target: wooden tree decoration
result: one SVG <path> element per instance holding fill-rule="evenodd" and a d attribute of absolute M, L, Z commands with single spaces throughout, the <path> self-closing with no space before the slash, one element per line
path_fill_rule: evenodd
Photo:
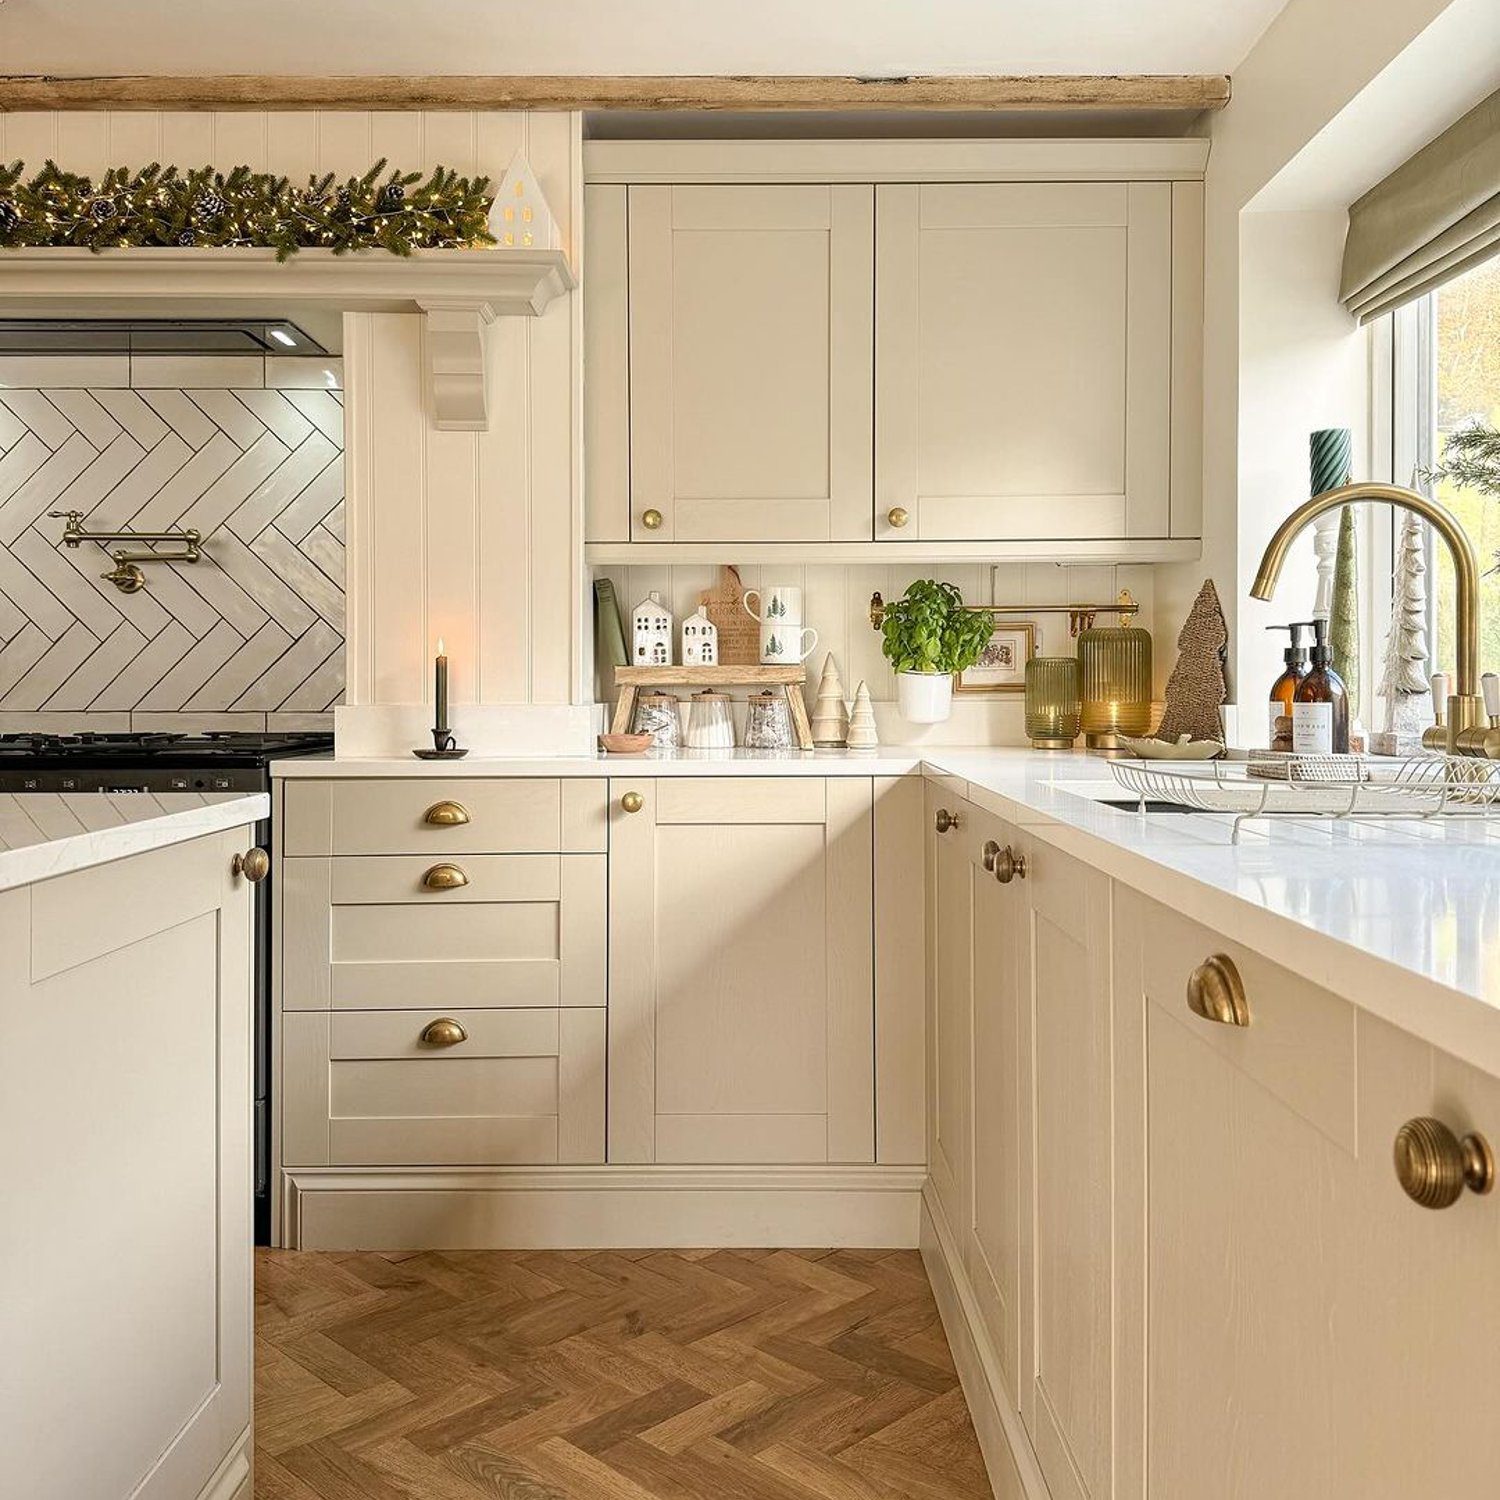
<path fill-rule="evenodd" d="M 1156 737 L 1174 744 L 1184 733 L 1191 740 L 1223 740 L 1221 707 L 1227 699 L 1226 666 L 1228 634 L 1214 582 L 1208 578 L 1200 590 L 1178 638 L 1178 658 L 1168 681 L 1164 712 Z"/>
<path fill-rule="evenodd" d="M 1357 555 L 1357 534 L 1354 507 L 1342 507 L 1335 562 L 1332 601 L 1329 623 L 1329 644 L 1334 668 L 1344 680 L 1351 720 L 1358 717 L 1359 639 Z"/>
<path fill-rule="evenodd" d="M 1392 623 L 1385 643 L 1377 692 L 1384 702 L 1382 727 L 1385 735 L 1416 741 L 1431 718 L 1431 702 L 1427 675 L 1428 649 L 1426 629 L 1427 594 L 1425 580 L 1426 567 L 1422 520 L 1408 511 L 1402 526 L 1395 571 Z M 1400 745 L 1378 746 L 1387 753 L 1400 753 Z M 1409 742 L 1407 749 L 1418 748 Z"/>
<path fill-rule="evenodd" d="M 814 745 L 826 747 L 838 747 L 845 745 L 848 728 L 848 715 L 843 696 L 842 685 L 832 652 L 826 655 L 818 688 L 811 726 Z"/>
<path fill-rule="evenodd" d="M 878 737 L 870 694 L 866 682 L 861 680 L 857 687 L 852 714 L 850 720 L 847 739 L 848 748 L 852 750 L 874 749 L 878 747 Z"/>

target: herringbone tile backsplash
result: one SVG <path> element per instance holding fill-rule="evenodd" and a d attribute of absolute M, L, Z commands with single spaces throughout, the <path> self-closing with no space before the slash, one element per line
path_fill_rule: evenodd
<path fill-rule="evenodd" d="M 343 409 L 336 361 L 118 356 L 0 359 L 0 730 L 326 728 L 344 687 Z M 88 530 L 195 528 L 205 537 L 199 564 L 147 564 L 145 589 L 128 596 L 100 577 L 111 565 L 106 548 L 61 545 L 63 523 L 48 512 L 81 510 Z"/>

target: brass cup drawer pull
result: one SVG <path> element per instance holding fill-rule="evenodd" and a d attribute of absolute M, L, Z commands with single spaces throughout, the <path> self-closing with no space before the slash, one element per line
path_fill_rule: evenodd
<path fill-rule="evenodd" d="M 270 868 L 269 856 L 263 848 L 255 847 L 242 854 L 235 854 L 231 862 L 231 873 L 253 883 L 257 883 L 265 878 Z"/>
<path fill-rule="evenodd" d="M 1189 975 L 1186 988 L 1187 1005 L 1193 1013 L 1208 1021 L 1239 1027 L 1249 1027 L 1251 1018 L 1243 984 L 1236 966 L 1227 955 L 1213 954 L 1197 966 Z"/>
<path fill-rule="evenodd" d="M 1007 884 L 1016 879 L 1025 879 L 1027 875 L 1027 862 L 1024 854 L 1015 852 L 1008 844 L 997 854 L 994 866 L 994 873 L 998 883 Z"/>
<path fill-rule="evenodd" d="M 944 834 L 960 826 L 960 818 L 957 813 L 953 813 L 946 809 L 941 808 L 936 811 L 934 822 L 937 833 Z"/>
<path fill-rule="evenodd" d="M 469 883 L 468 875 L 459 867 L 450 863 L 443 863 L 432 866 L 424 873 L 421 879 L 422 888 L 434 891 L 445 891 L 466 887 Z"/>
<path fill-rule="evenodd" d="M 991 839 L 985 842 L 982 849 L 982 864 L 985 871 L 991 873 L 995 872 L 997 859 L 1000 853 L 1000 847 L 995 840 Z"/>
<path fill-rule="evenodd" d="M 443 1016 L 432 1021 L 420 1033 L 420 1041 L 427 1045 L 438 1047 L 449 1047 L 460 1044 L 468 1039 L 468 1033 L 461 1023 L 455 1019 Z"/>
<path fill-rule="evenodd" d="M 1440 1120 L 1420 1116 L 1404 1123 L 1397 1132 L 1394 1145 L 1394 1165 L 1400 1186 L 1414 1202 L 1428 1209 L 1445 1209 L 1457 1202 L 1466 1187 L 1480 1196 L 1492 1192 L 1495 1180 L 1495 1160 L 1487 1139 L 1476 1132 L 1459 1138 Z"/>
<path fill-rule="evenodd" d="M 439 827 L 451 827 L 464 825 L 470 823 L 471 817 L 467 809 L 456 801 L 444 800 L 431 806 L 425 811 L 422 821 L 427 825 Z"/>

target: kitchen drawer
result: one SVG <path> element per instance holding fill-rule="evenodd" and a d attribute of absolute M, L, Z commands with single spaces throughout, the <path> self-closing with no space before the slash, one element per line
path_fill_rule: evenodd
<path fill-rule="evenodd" d="M 431 1007 L 601 1006 L 605 999 L 607 860 L 606 855 L 463 855 L 436 861 L 430 855 L 291 859 L 282 863 L 282 1008 L 286 1011 Z M 423 882 L 445 876 L 468 883 L 435 889 Z"/>
<path fill-rule="evenodd" d="M 289 1166 L 493 1165 L 603 1162 L 606 1011 L 595 1009 L 470 1010 L 461 1008 L 343 1013 L 303 1012 L 283 1017 L 282 1060 L 283 1161 Z M 423 1032 L 438 1019 L 458 1023 L 463 1038 L 449 1046 L 423 1042 Z"/>
<path fill-rule="evenodd" d="M 825 823 L 827 816 L 827 779 L 820 777 L 716 777 L 712 778 L 661 778 L 656 787 L 656 824 L 734 824 Z M 629 782 L 617 779 L 614 785 L 617 792 Z"/>
<path fill-rule="evenodd" d="M 435 780 L 424 778 L 287 780 L 280 848 L 287 856 L 412 854 L 439 857 L 461 853 L 505 853 L 604 852 L 607 848 L 607 797 L 605 780 L 590 778 L 550 779 L 474 777 Z"/>
<path fill-rule="evenodd" d="M 1158 1013 L 1187 1028 L 1193 1036 L 1351 1154 L 1355 1148 L 1357 1093 L 1355 1007 L 1325 989 L 1161 905 L 1145 902 L 1141 946 L 1145 990 L 1154 1010 L 1147 1025 L 1158 1026 Z M 1241 1027 L 1206 1020 L 1190 1010 L 1186 997 L 1189 975 L 1214 953 L 1229 957 L 1242 981 L 1251 1024 Z"/>

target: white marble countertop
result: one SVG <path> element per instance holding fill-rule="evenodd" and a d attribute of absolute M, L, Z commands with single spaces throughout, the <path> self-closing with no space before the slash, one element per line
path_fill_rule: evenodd
<path fill-rule="evenodd" d="M 926 775 L 951 777 L 970 798 L 1117 879 L 1500 1077 L 1500 820 L 1371 819 L 1362 821 L 1268 818 L 1246 822 L 1238 844 L 1231 842 L 1233 818 L 1214 814 L 1139 813 L 1101 805 L 1089 793 L 1126 797 L 1098 756 L 993 747 L 963 748 L 911 745 L 866 752 L 682 751 L 641 755 L 457 761 L 294 759 L 272 767 L 276 775 L 305 777 L 464 776 Z"/>
<path fill-rule="evenodd" d="M 252 823 L 269 816 L 269 799 L 264 793 L 32 793 L 0 794 L 0 890 L 10 889 L 199 836 Z"/>

